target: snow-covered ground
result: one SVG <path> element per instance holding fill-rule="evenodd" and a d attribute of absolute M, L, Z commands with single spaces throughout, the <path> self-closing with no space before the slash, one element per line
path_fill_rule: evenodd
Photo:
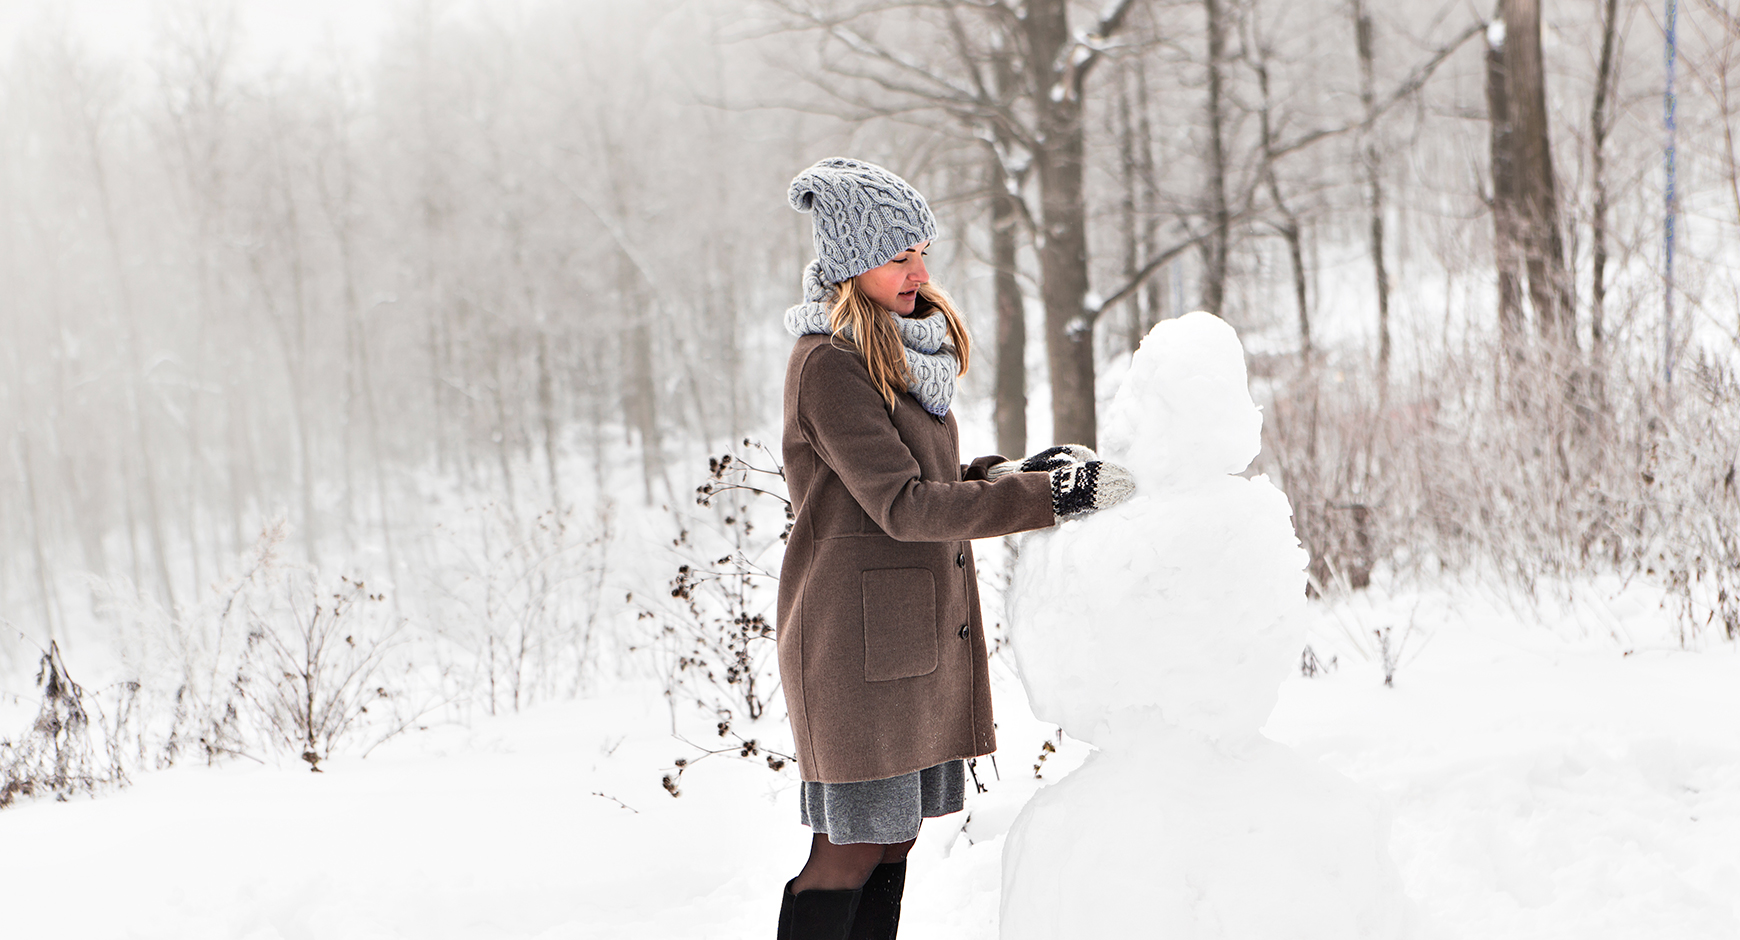
<path fill-rule="evenodd" d="M 1386 626 L 1399 638 L 1411 623 L 1415 631 L 1392 689 L 1382 689 L 1377 666 L 1361 661 L 1325 678 L 1289 681 L 1266 733 L 1334 766 L 1385 799 L 1395 812 L 1391 848 L 1433 938 L 1740 937 L 1740 730 L 1740 658 L 1733 644 L 1713 639 L 1700 653 L 1677 649 L 1649 589 L 1585 586 L 1581 602 L 1517 611 L 1494 601 L 1502 593 L 1461 590 L 1365 598 L 1331 608 L 1319 607 L 1313 632 L 1347 664 L 1350 640 Z M 1526 624 L 1542 616 L 1555 623 L 1552 630 Z"/>
<path fill-rule="evenodd" d="M 269 940 L 273 938 L 771 938 L 780 885 L 802 864 L 808 833 L 796 823 L 795 776 L 722 756 L 693 765 L 676 800 L 659 783 L 684 746 L 669 737 L 669 714 L 657 687 L 628 681 L 584 700 L 396 739 L 365 759 L 334 758 L 326 773 L 237 763 L 142 774 L 131 788 L 94 799 L 30 803 L 0 812 L 0 893 L 7 936 Z M 1740 657 L 1732 644 L 1713 639 L 1696 653 L 1674 649 L 1646 592 L 1633 588 L 1613 600 L 1559 609 L 1514 610 L 1478 588 L 1370 595 L 1311 609 L 1313 650 L 1335 670 L 1287 682 L 1266 733 L 1351 776 L 1393 812 L 1392 847 L 1428 938 L 1724 938 L 1740 936 Z M 970 797 L 968 812 L 929 823 L 915 852 L 902 938 L 995 938 L 1003 834 L 1035 786 L 1031 768 L 1052 731 L 1027 715 L 1020 685 L 999 655 L 994 665 L 1001 745 L 996 768 L 979 762 L 988 793 Z M 1398 637 L 1413 624 L 1393 688 L 1385 688 L 1366 636 L 1385 625 Z M 1068 740 L 1042 766 L 1056 780 L 1084 758 L 1087 746 Z"/>

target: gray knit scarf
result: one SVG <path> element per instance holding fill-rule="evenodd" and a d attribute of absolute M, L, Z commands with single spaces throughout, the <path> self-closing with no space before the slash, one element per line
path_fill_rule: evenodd
<path fill-rule="evenodd" d="M 939 310 L 925 318 L 893 317 L 903 345 L 910 378 L 908 390 L 931 415 L 941 417 L 948 412 L 955 389 L 959 363 L 952 347 L 948 345 L 947 319 Z M 784 320 L 787 330 L 795 336 L 814 334 L 831 334 L 829 314 L 836 294 L 832 286 L 821 283 L 819 261 L 811 261 L 804 273 L 804 301 L 786 310 Z M 846 327 L 839 335 L 851 342 L 850 328 Z"/>

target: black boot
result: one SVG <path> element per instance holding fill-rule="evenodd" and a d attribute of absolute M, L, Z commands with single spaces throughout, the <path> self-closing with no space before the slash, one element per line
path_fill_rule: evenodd
<path fill-rule="evenodd" d="M 897 932 L 907 866 L 904 860 L 899 862 L 879 864 L 861 889 L 861 898 L 848 940 L 895 940 Z"/>
<path fill-rule="evenodd" d="M 811 889 L 794 894 L 791 889 L 794 879 L 785 886 L 778 928 L 778 940 L 847 940 L 859 902 L 862 889 L 819 890 Z"/>

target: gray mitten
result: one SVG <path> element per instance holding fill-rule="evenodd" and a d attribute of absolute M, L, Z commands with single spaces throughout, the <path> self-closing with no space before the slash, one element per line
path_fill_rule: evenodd
<path fill-rule="evenodd" d="M 1094 451 L 1082 445 L 1069 444 L 1051 447 L 1019 461 L 1006 461 L 993 465 L 986 471 L 987 479 L 994 481 L 1010 473 L 1047 471 L 1093 461 L 1098 459 Z"/>
<path fill-rule="evenodd" d="M 1060 519 L 1076 518 L 1095 511 L 1108 508 L 1128 498 L 1135 490 L 1132 474 L 1123 466 L 1092 459 L 1084 463 L 1061 467 L 1050 471 L 1054 514 Z"/>

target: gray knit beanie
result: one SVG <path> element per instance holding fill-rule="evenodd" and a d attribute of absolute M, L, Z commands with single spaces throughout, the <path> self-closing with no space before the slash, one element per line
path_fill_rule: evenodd
<path fill-rule="evenodd" d="M 814 243 L 823 283 L 838 283 L 886 263 L 914 244 L 933 239 L 937 231 L 936 221 L 924 198 L 899 176 L 875 164 L 846 158 L 825 158 L 799 174 L 792 180 L 788 196 L 793 209 L 811 213 L 814 224 Z"/>

